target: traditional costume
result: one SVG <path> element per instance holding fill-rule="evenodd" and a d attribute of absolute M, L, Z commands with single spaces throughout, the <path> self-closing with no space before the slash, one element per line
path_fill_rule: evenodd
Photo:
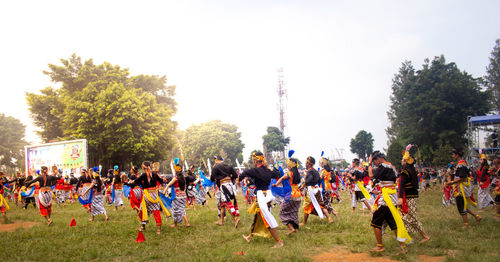
<path fill-rule="evenodd" d="M 145 172 L 139 177 L 131 182 L 126 184 L 132 188 L 139 186 L 143 189 L 143 196 L 141 201 L 139 215 L 141 222 L 141 230 L 145 230 L 145 226 L 149 221 L 149 215 L 153 214 L 156 224 L 158 228 L 157 233 L 160 233 L 160 229 L 162 222 L 160 212 L 160 207 L 163 205 L 158 194 L 158 186 L 163 182 L 156 172 Z M 143 168 L 150 168 L 151 166 L 150 162 L 146 161 Z M 170 216 L 167 209 L 163 208 L 162 210 L 167 217 Z M 136 197 L 135 192 L 134 195 Z"/>
<path fill-rule="evenodd" d="M 48 175 L 47 172 L 48 171 L 47 167 L 42 167 L 42 175 L 41 175 L 33 180 L 27 182 L 27 187 L 37 182 L 38 182 L 40 186 L 38 199 L 39 203 L 39 208 L 41 216 L 45 217 L 48 225 L 52 224 L 52 220 L 50 219 L 52 202 L 53 198 L 53 194 L 51 188 L 53 186 L 57 183 L 57 177 Z"/>
<path fill-rule="evenodd" d="M 395 184 L 396 180 L 396 172 L 393 165 L 386 161 L 385 162 L 385 157 L 381 152 L 376 151 L 373 156 L 373 160 L 380 159 L 377 161 L 383 161 L 374 169 L 369 165 L 369 171 L 370 175 L 373 179 L 378 180 L 381 187 L 381 191 L 375 200 L 373 208 L 374 211 L 371 222 L 371 226 L 375 228 L 374 232 L 378 242 L 377 247 L 374 251 L 381 252 L 385 250 L 382 241 L 382 235 L 381 231 L 384 223 L 387 223 L 392 230 L 397 230 L 397 239 L 403 247 L 405 243 L 411 242 L 411 238 L 406 230 L 404 223 L 396 207 L 398 199 L 397 198 L 397 192 Z"/>
<path fill-rule="evenodd" d="M 82 174 L 80 177 L 76 186 L 76 190 L 79 196 L 78 198 L 80 203 L 81 203 L 84 208 L 90 211 L 91 197 L 92 190 L 88 190 L 91 186 L 92 182 L 92 174 L 89 174 L 86 169 L 82 169 Z M 94 171 L 91 168 L 90 172 Z M 87 192 L 86 193 L 82 195 L 83 192 Z"/>
<path fill-rule="evenodd" d="M 123 193 L 123 182 L 120 175 L 119 176 L 118 166 L 114 166 L 114 174 L 113 178 L 111 196 L 112 194 L 112 202 L 114 203 L 115 209 L 119 206 L 123 206 L 123 201 L 122 197 Z"/>
<path fill-rule="evenodd" d="M 321 183 L 322 197 L 324 204 L 324 206 L 330 215 L 332 213 L 336 214 L 330 202 L 332 195 L 333 192 L 331 180 L 335 176 L 332 169 L 328 163 L 328 159 L 322 158 L 321 161 L 323 168 L 320 175 L 321 179 Z"/>
<path fill-rule="evenodd" d="M 279 213 L 282 223 L 286 225 L 291 229 L 292 228 L 296 231 L 299 227 L 299 211 L 301 203 L 301 194 L 299 189 L 299 185 L 301 181 L 300 174 L 297 167 L 297 160 L 291 158 L 287 160 L 288 170 L 286 176 L 282 179 L 287 179 L 292 189 L 291 196 L 288 202 L 286 201 L 281 204 Z M 290 152 L 288 157 L 291 157 Z M 280 181 L 277 182 L 280 183 Z"/>
<path fill-rule="evenodd" d="M 494 203 L 489 191 L 490 182 L 489 167 L 487 158 L 485 154 L 480 154 L 480 158 L 481 164 L 480 168 L 476 171 L 478 187 L 478 207 L 481 209 L 491 206 L 493 206 L 493 202 Z"/>
<path fill-rule="evenodd" d="M 176 196 L 172 196 L 173 200 L 172 201 L 172 209 L 174 224 L 170 225 L 172 227 L 176 227 L 178 223 L 182 223 L 184 219 L 186 227 L 189 227 L 190 225 L 187 218 L 185 210 L 186 202 L 186 180 L 183 175 L 182 170 L 179 159 L 175 157 L 173 165 L 171 161 L 171 167 L 175 173 L 175 174 L 169 182 L 163 192 L 165 196 L 169 187 L 172 191 L 172 185 L 173 187 L 173 191 L 171 194 Z"/>
<path fill-rule="evenodd" d="M 413 233 L 420 233 L 423 237 L 424 242 L 430 239 L 425 232 L 420 221 L 419 220 L 417 214 L 417 201 L 419 196 L 418 193 L 418 175 L 415 169 L 414 165 L 415 161 L 413 157 L 410 155 L 409 150 L 411 149 L 411 145 L 408 145 L 403 153 L 403 159 L 405 163 L 400 174 L 398 198 L 402 200 L 402 208 L 401 206 L 402 219 L 406 228 L 408 232 Z"/>
<path fill-rule="evenodd" d="M 255 168 L 247 169 L 239 175 L 239 180 L 243 180 L 246 176 L 254 179 L 256 187 L 256 202 L 253 203 L 248 212 L 255 215 L 253 221 L 250 234 L 248 236 L 242 235 L 249 243 L 253 236 L 269 237 L 273 236 L 277 244 L 275 247 L 279 247 L 283 245 L 283 243 L 278 236 L 276 229 L 279 225 L 271 212 L 270 204 L 274 198 L 270 190 L 268 190 L 272 178 L 278 178 L 279 174 L 270 170 L 266 165 L 265 158 L 262 153 L 258 152 L 252 154 L 252 158 Z"/>
<path fill-rule="evenodd" d="M 234 183 L 238 176 L 236 172 L 233 167 L 222 162 L 223 160 L 220 156 L 215 159 L 216 163 L 213 168 L 212 173 L 210 180 L 215 183 L 218 189 L 218 193 L 217 196 L 219 200 L 220 218 L 219 225 L 223 224 L 225 213 L 226 210 L 230 212 L 232 217 L 235 221 L 235 227 L 237 227 L 239 220 L 239 211 L 236 199 L 236 193 Z"/>
<path fill-rule="evenodd" d="M 331 223 L 332 221 L 330 217 L 329 218 L 328 212 L 324 212 L 326 210 L 324 201 L 322 197 L 321 190 L 319 186 L 321 183 L 321 178 L 318 171 L 314 169 L 315 159 L 312 157 L 308 157 L 306 163 L 306 168 L 307 168 L 305 180 L 304 206 L 304 220 L 303 224 L 305 225 L 309 214 L 317 215 L 322 219 L 326 216 Z"/>
<path fill-rule="evenodd" d="M 365 187 L 365 182 L 368 178 L 363 169 L 359 166 L 360 160 L 355 158 L 352 163 L 354 167 L 351 169 L 350 176 L 352 195 L 351 206 L 353 210 L 356 208 L 356 202 L 360 202 L 364 203 L 366 207 L 370 209 L 370 204 L 369 206 L 368 201 L 371 197 Z"/>

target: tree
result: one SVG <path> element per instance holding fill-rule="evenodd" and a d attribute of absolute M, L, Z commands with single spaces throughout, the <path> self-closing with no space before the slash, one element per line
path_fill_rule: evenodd
<path fill-rule="evenodd" d="M 197 125 L 193 125 L 185 130 L 181 143 L 185 158 L 194 164 L 202 165 L 203 161 L 208 158 L 213 159 L 213 157 L 217 155 L 226 154 L 228 159 L 233 161 L 237 158 L 240 164 L 243 160 L 242 152 L 244 145 L 241 140 L 241 134 L 238 130 L 238 126 L 225 123 L 219 120 L 215 120 Z"/>
<path fill-rule="evenodd" d="M 29 106 L 28 108 L 35 125 L 41 128 L 41 131 L 35 131 L 41 137 L 44 142 L 48 142 L 55 139 L 59 139 L 63 137 L 62 122 L 61 116 L 64 109 L 64 105 L 61 100 L 58 91 L 50 87 L 46 87 L 45 89 L 40 90 L 41 94 L 40 95 L 32 93 L 26 93 L 27 102 Z"/>
<path fill-rule="evenodd" d="M 446 145 L 441 145 L 434 151 L 434 155 L 432 163 L 436 166 L 445 166 L 454 159 L 452 159 L 452 155 L 451 153 L 453 148 L 448 144 L 444 144 Z"/>
<path fill-rule="evenodd" d="M 24 146 L 26 143 L 24 140 L 25 130 L 25 126 L 21 122 L 21 121 L 13 117 L 7 116 L 0 114 L 0 167 L 5 168 L 15 168 L 13 167 L 24 168 Z"/>
<path fill-rule="evenodd" d="M 436 57 L 431 61 L 426 60 L 421 70 L 416 71 L 410 61 L 405 61 L 393 79 L 391 103 L 388 115 L 391 125 L 386 131 L 390 141 L 396 141 L 401 146 L 409 144 L 418 144 L 424 163 L 431 164 L 434 155 L 434 151 L 442 145 L 449 144 L 454 147 L 464 147 L 466 142 L 465 135 L 467 127 L 467 116 L 484 114 L 490 110 L 489 97 L 489 92 L 480 90 L 479 80 L 466 73 L 459 70 L 455 63 L 446 63 L 444 56 Z"/>
<path fill-rule="evenodd" d="M 50 77 L 53 82 L 60 83 L 61 87 L 56 90 L 49 88 L 43 89 L 40 95 L 27 93 L 28 106 L 37 126 L 42 129 L 41 135 L 46 140 L 61 137 L 66 139 L 84 138 L 88 139 L 90 163 L 108 165 L 116 164 L 125 165 L 131 161 L 138 163 L 146 159 L 159 160 L 166 158 L 169 151 L 173 147 L 176 123 L 171 120 L 176 111 L 176 106 L 174 98 L 175 92 L 175 86 L 166 86 L 166 77 L 140 75 L 130 77 L 128 69 L 124 69 L 106 62 L 96 66 L 91 59 L 82 63 L 81 58 L 73 54 L 69 60 L 61 59 L 62 66 L 49 64 L 49 70 L 44 72 Z M 49 123 L 44 123 L 45 119 L 49 119 Z M 43 101 L 45 106 L 38 105 Z"/>
<path fill-rule="evenodd" d="M 500 114 L 500 39 L 496 39 L 496 44 L 491 52 L 490 63 L 487 67 L 486 70 L 485 82 L 488 90 L 493 93 L 492 98 L 495 109 Z"/>
<path fill-rule="evenodd" d="M 356 135 L 355 138 L 351 139 L 350 144 L 350 148 L 351 152 L 358 155 L 358 157 L 366 160 L 368 155 L 372 153 L 373 151 L 373 144 L 374 140 L 372 134 L 364 130 L 360 130 Z"/>
<path fill-rule="evenodd" d="M 284 152 L 285 148 L 290 142 L 290 138 L 288 137 L 285 138 L 284 135 L 279 128 L 275 127 L 268 127 L 267 132 L 263 137 L 263 147 L 266 158 L 270 164 L 274 164 L 273 153 L 277 153 L 278 158 L 283 157 L 282 152 Z"/>

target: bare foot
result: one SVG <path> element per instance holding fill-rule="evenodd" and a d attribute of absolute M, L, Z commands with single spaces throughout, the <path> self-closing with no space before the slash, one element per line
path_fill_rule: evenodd
<path fill-rule="evenodd" d="M 49 219 L 47 223 L 48 227 L 49 226 L 53 223 L 53 221 Z"/>
<path fill-rule="evenodd" d="M 236 219 L 235 222 L 235 228 L 237 228 L 240 221 L 240 219 Z"/>
<path fill-rule="evenodd" d="M 420 242 L 420 243 L 424 243 L 430 240 L 432 238 L 429 237 L 425 237 L 427 238 L 423 238 Z"/>
<path fill-rule="evenodd" d="M 177 225 L 176 224 L 173 224 L 169 225 L 169 227 L 175 228 Z"/>
<path fill-rule="evenodd" d="M 462 228 L 465 229 L 469 228 L 469 225 L 468 224 L 464 224 Z"/>
<path fill-rule="evenodd" d="M 407 246 L 400 246 L 400 252 L 404 254 L 408 253 L 408 251 L 406 247 Z"/>
<path fill-rule="evenodd" d="M 251 243 L 249 242 L 253 239 L 251 238 L 253 237 L 249 236 L 242 235 L 242 237 L 248 242 L 246 243 Z"/>
<path fill-rule="evenodd" d="M 300 223 L 299 226 L 306 226 L 306 224 L 304 223 Z"/>
<path fill-rule="evenodd" d="M 295 229 L 293 230 L 291 230 L 286 233 L 286 235 L 289 235 L 293 233 L 297 233 L 299 231 Z"/>
<path fill-rule="evenodd" d="M 328 221 L 329 225 L 330 224 L 334 222 L 333 219 L 330 218 Z"/>
<path fill-rule="evenodd" d="M 281 240 L 275 244 L 272 248 L 279 248 L 284 246 L 283 240 L 282 242 Z"/>
<path fill-rule="evenodd" d="M 108 221 L 109 219 L 109 217 L 107 215 L 105 218 L 105 221 Z"/>
<path fill-rule="evenodd" d="M 383 246 L 377 246 L 373 249 L 371 250 L 374 252 L 383 252 L 385 251 L 385 247 Z"/>
<path fill-rule="evenodd" d="M 478 215 L 475 216 L 476 223 L 479 223 L 482 219 L 483 218 Z"/>
<path fill-rule="evenodd" d="M 224 225 L 223 224 L 223 222 L 221 221 L 218 221 L 214 222 L 214 223 L 220 226 Z"/>
<path fill-rule="evenodd" d="M 160 235 L 161 233 L 161 229 L 157 229 L 156 234 Z"/>
<path fill-rule="evenodd" d="M 188 223 L 184 226 L 188 227 L 192 226 Z"/>
<path fill-rule="evenodd" d="M 91 221 L 95 220 L 91 217 L 87 219 L 90 221 Z"/>

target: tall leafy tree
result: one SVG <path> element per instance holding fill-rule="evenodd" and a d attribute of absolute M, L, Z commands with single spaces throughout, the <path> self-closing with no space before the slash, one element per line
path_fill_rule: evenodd
<path fill-rule="evenodd" d="M 29 106 L 28 108 L 35 125 L 41 128 L 41 131 L 35 131 L 41 137 L 44 142 L 48 142 L 55 139 L 59 139 L 63 136 L 62 121 L 61 117 L 64 109 L 64 105 L 58 91 L 49 86 L 39 91 L 42 94 L 26 93 L 26 98 Z"/>
<path fill-rule="evenodd" d="M 427 59 L 421 70 L 416 71 L 410 61 L 405 61 L 393 79 L 391 103 L 388 115 L 391 125 L 386 131 L 390 142 L 396 141 L 400 146 L 411 144 L 418 144 L 424 163 L 431 164 L 435 151 L 442 145 L 448 144 L 454 147 L 464 147 L 466 142 L 465 134 L 467 127 L 467 116 L 484 114 L 490 110 L 489 92 L 480 90 L 479 79 L 474 78 L 466 72 L 461 72 L 455 63 L 446 63 L 444 56 L 436 57 L 431 61 Z"/>
<path fill-rule="evenodd" d="M 4 114 L 0 114 L 0 167 L 7 168 L 15 168 L 13 167 L 23 168 L 24 162 L 24 146 L 26 143 L 24 140 L 25 130 L 25 126 L 21 122 L 21 121 L 13 117 L 7 116 Z"/>
<path fill-rule="evenodd" d="M 500 39 L 497 39 L 494 47 L 491 53 L 490 59 L 490 63 L 486 69 L 487 71 L 485 77 L 487 89 L 492 92 L 492 98 L 495 109 L 500 114 Z"/>
<path fill-rule="evenodd" d="M 350 148 L 351 152 L 357 155 L 358 155 L 358 157 L 366 160 L 368 155 L 372 152 L 373 152 L 373 145 L 374 141 L 373 137 L 371 133 L 364 130 L 360 130 L 352 140 L 351 138 L 350 144 Z"/>
<path fill-rule="evenodd" d="M 175 92 L 175 86 L 166 86 L 166 76 L 144 75 L 130 76 L 128 70 L 106 62 L 96 66 L 91 59 L 83 62 L 80 57 L 73 55 L 68 59 L 61 59 L 62 65 L 49 64 L 49 70 L 45 72 L 53 82 L 60 83 L 61 87 L 56 90 L 49 88 L 42 90 L 41 94 L 27 94 L 28 105 L 36 123 L 46 133 L 45 140 L 60 136 L 64 139 L 84 138 L 88 139 L 90 164 L 127 164 L 131 161 L 138 162 L 148 159 L 160 160 L 168 157 L 168 152 L 173 147 L 176 123 L 170 119 L 176 113 Z M 52 103 L 46 103 L 46 107 L 39 106 L 37 101 L 56 101 Z M 42 123 L 44 119 L 53 120 L 51 125 Z"/>
<path fill-rule="evenodd" d="M 267 133 L 262 137 L 263 139 L 263 143 L 265 147 L 268 152 L 280 152 L 284 151 L 286 146 L 288 145 L 290 141 L 290 137 L 284 137 L 284 135 L 279 128 L 275 127 L 267 127 Z"/>
<path fill-rule="evenodd" d="M 212 120 L 214 121 L 207 122 L 197 125 L 192 125 L 184 131 L 181 143 L 185 158 L 190 162 L 197 165 L 203 165 L 202 162 L 208 158 L 212 158 L 216 155 L 227 155 L 228 161 L 235 161 L 236 158 L 241 164 L 243 161 L 243 157 L 242 152 L 244 145 L 241 140 L 241 135 L 236 125 L 225 123 L 219 120 Z"/>

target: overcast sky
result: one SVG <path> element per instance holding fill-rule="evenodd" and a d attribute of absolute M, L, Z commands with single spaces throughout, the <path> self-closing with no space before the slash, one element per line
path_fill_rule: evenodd
<path fill-rule="evenodd" d="M 0 86 L 1 94 L 0 112 L 19 119 L 27 126 L 26 139 L 31 142 L 40 142 L 27 110 L 25 92 L 35 92 L 53 84 L 42 72 L 47 66 L 75 53 L 85 60 L 91 58 L 98 64 L 105 61 L 130 69 L 131 75 L 144 74 L 167 75 L 169 85 L 177 85 L 178 112 L 175 117 L 181 129 L 215 119 L 237 125 L 243 137 L 245 160 L 252 149 L 262 149 L 262 138 L 268 126 L 279 126 L 277 99 L 278 68 L 283 67 L 288 95 L 287 136 L 291 136 L 291 146 L 302 160 L 308 155 L 319 156 L 323 149 L 329 157 L 341 148 L 346 159 L 350 160 L 349 141 L 361 129 L 373 133 L 376 150 L 388 147 L 385 129 L 389 123 L 387 117 L 392 78 L 404 60 L 411 60 L 418 69 L 425 60 L 441 54 L 475 77 L 483 76 L 496 39 L 500 38 L 500 1 L 228 1 L 102 1 L 0 1 Z"/>

